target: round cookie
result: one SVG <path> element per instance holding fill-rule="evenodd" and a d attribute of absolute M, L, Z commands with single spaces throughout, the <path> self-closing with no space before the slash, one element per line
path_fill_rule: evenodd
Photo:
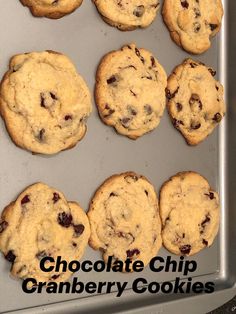
<path fill-rule="evenodd" d="M 165 90 L 167 83 L 167 77 L 164 70 L 152 53 L 146 50 L 138 48 L 134 44 L 125 46 L 120 50 L 108 53 L 102 60 L 97 71 L 96 81 L 95 96 L 97 105 L 101 118 L 106 124 L 114 127 L 117 132 L 130 138 L 135 139 L 155 129 L 159 124 L 164 111 L 166 102 L 165 95 Z"/>
<path fill-rule="evenodd" d="M 98 10 L 105 22 L 123 31 L 133 30 L 139 27 L 144 28 L 148 27 L 153 21 L 155 18 L 160 5 L 159 0 L 128 0 L 130 1 L 122 0 L 93 0 Z"/>
<path fill-rule="evenodd" d="M 220 31 L 223 14 L 223 8 L 221 0 L 164 0 L 162 15 L 172 38 L 177 44 L 187 51 L 194 54 L 201 54 L 210 48 L 211 44 L 210 39 Z"/>
<path fill-rule="evenodd" d="M 41 183 L 32 185 L 28 188 L 18 197 L 16 201 L 7 206 L 3 212 L 0 221 L 0 249 L 8 261 L 12 263 L 11 272 L 14 277 L 23 278 L 33 278 L 39 281 L 45 282 L 52 281 L 66 281 L 72 274 L 68 271 L 63 273 L 53 272 L 43 272 L 40 268 L 40 260 L 44 257 L 49 256 L 55 259 L 59 256 L 64 260 L 69 261 L 76 260 L 81 258 L 87 245 L 90 234 L 90 228 L 88 219 L 85 213 L 76 202 L 67 202 L 62 193 Z"/>
<path fill-rule="evenodd" d="M 221 121 L 225 114 L 226 108 L 223 97 L 224 96 L 223 87 L 214 77 L 217 73 L 213 69 L 206 66 L 203 63 L 187 59 L 181 65 L 177 66 L 168 79 L 167 93 L 168 103 L 167 107 L 174 126 L 182 133 L 189 145 L 197 145 L 209 135 Z"/>
<path fill-rule="evenodd" d="M 82 3 L 83 0 L 20 0 L 23 5 L 29 7 L 30 10 L 33 15 L 37 17 L 45 17 L 53 19 L 58 19 L 66 15 L 71 13 L 77 9 Z"/>
<path fill-rule="evenodd" d="M 207 180 L 200 175 L 194 172 L 182 172 L 172 177 L 162 186 L 160 194 L 160 213 L 163 227 L 162 234 L 163 243 L 167 250 L 178 255 L 192 255 L 207 247 L 211 246 L 218 232 L 220 211 L 219 206 L 219 197 L 217 193 L 211 189 Z"/>
<path fill-rule="evenodd" d="M 112 256 L 114 260 L 119 260 L 124 262 L 127 258 L 133 261 L 138 260 L 143 261 L 144 265 L 148 264 L 152 257 L 156 256 L 162 244 L 161 235 L 161 223 L 159 215 L 158 201 L 153 186 L 149 183 L 145 177 L 136 174 L 132 172 L 128 172 L 119 175 L 115 175 L 106 180 L 97 191 L 91 202 L 88 214 L 91 230 L 91 235 L 89 243 L 95 250 L 102 250 L 104 261 L 107 261 L 109 256 Z"/>
<path fill-rule="evenodd" d="M 92 110 L 91 99 L 90 93 L 86 84 L 82 78 L 77 72 L 75 67 L 67 57 L 61 54 L 50 51 L 43 52 L 34 52 L 15 56 L 10 60 L 9 70 L 5 75 L 2 81 L 0 89 L 0 112 L 5 122 L 8 131 L 15 144 L 22 148 L 36 153 L 49 154 L 54 154 L 72 147 L 76 145 L 84 136 L 86 132 L 86 121 Z"/>

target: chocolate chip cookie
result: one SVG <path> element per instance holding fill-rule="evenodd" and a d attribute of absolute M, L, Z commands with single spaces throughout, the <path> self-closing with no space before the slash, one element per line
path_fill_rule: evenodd
<path fill-rule="evenodd" d="M 220 211 L 219 206 L 219 197 L 217 193 L 211 189 L 207 180 L 200 175 L 194 172 L 181 172 L 169 179 L 163 186 L 160 193 L 160 213 L 163 226 L 162 237 L 164 246 L 171 252 L 178 255 L 192 255 L 207 247 L 211 246 L 218 232 Z"/>
<path fill-rule="evenodd" d="M 97 191 L 91 202 L 88 214 L 91 228 L 91 236 L 89 242 L 92 247 L 96 250 L 100 249 L 103 253 L 104 260 L 107 261 L 108 257 L 112 256 L 114 260 L 119 260 L 124 261 L 128 259 L 134 261 L 137 259 L 143 261 L 144 265 L 147 265 L 152 257 L 156 256 L 162 244 L 161 235 L 161 224 L 159 214 L 158 203 L 155 191 L 152 185 L 148 182 L 146 178 L 130 171 L 119 175 L 115 175 L 106 180 Z"/>
<path fill-rule="evenodd" d="M 225 114 L 226 108 L 223 98 L 224 94 L 222 85 L 214 78 L 216 71 L 200 62 L 195 61 L 191 59 L 187 59 L 181 65 L 177 66 L 168 79 L 167 93 L 168 103 L 167 107 L 174 126 L 180 131 L 185 138 L 188 144 L 193 145 L 197 145 L 209 135 L 221 121 Z"/>
<path fill-rule="evenodd" d="M 211 44 L 210 39 L 220 31 L 223 14 L 223 8 L 221 0 L 164 0 L 163 10 L 162 12 L 164 20 L 170 32 L 172 39 L 180 46 L 187 51 L 194 54 L 201 54 L 210 48 Z"/>
<path fill-rule="evenodd" d="M 29 7 L 30 10 L 33 15 L 37 17 L 45 17 L 53 19 L 57 19 L 62 17 L 73 12 L 74 11 L 81 5 L 83 0 L 20 0 L 23 5 Z"/>
<path fill-rule="evenodd" d="M 124 0 L 93 0 L 98 10 L 105 22 L 123 31 L 133 30 L 139 27 L 144 28 L 148 27 L 153 21 L 155 18 L 160 5 L 159 0 Z"/>
<path fill-rule="evenodd" d="M 55 258 L 60 255 L 62 259 L 69 262 L 81 258 L 87 245 L 90 234 L 90 228 L 88 219 L 85 213 L 77 203 L 67 201 L 62 193 L 42 183 L 38 183 L 31 186 L 24 191 L 17 199 L 17 200 L 6 207 L 1 216 L 0 223 L 0 248 L 6 259 L 12 264 L 11 271 L 12 275 L 19 278 L 34 278 L 38 281 L 46 282 L 51 281 L 66 281 L 72 274 L 68 271 L 63 273 L 43 272 L 40 268 L 40 260 L 47 256 Z"/>
<path fill-rule="evenodd" d="M 75 67 L 69 59 L 64 55 L 51 51 L 27 53 L 15 56 L 10 60 L 9 70 L 5 75 L 2 81 L 0 89 L 0 111 L 12 140 L 20 147 L 35 153 L 50 154 L 54 154 L 74 146 L 82 139 L 86 132 L 86 121 L 92 110 L 91 99 L 90 93 L 86 84 L 82 78 L 77 72 Z"/>
<path fill-rule="evenodd" d="M 164 70 L 152 53 L 144 49 L 139 49 L 133 44 L 124 46 L 121 50 L 111 52 L 106 55 L 101 62 L 98 69 L 96 79 L 96 85 L 95 94 L 97 106 L 102 120 L 108 125 L 113 126 L 117 132 L 130 138 L 135 139 L 154 129 L 158 126 L 164 111 L 166 102 L 165 97 L 165 90 L 167 83 L 167 78 Z"/>

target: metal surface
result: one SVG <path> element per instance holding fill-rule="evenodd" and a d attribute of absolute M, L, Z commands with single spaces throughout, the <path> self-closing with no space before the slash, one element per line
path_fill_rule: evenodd
<path fill-rule="evenodd" d="M 234 136 L 236 125 L 236 96 L 233 84 L 236 50 L 233 31 L 236 17 L 236 0 L 225 0 L 225 19 L 221 35 L 214 38 L 212 48 L 206 53 L 196 58 L 217 69 L 221 81 L 225 86 L 226 97 L 229 109 L 227 116 L 219 129 L 198 147 L 188 147 L 181 135 L 174 129 L 166 112 L 159 127 L 151 133 L 136 141 L 117 135 L 113 129 L 104 125 L 99 119 L 95 106 L 88 124 L 88 132 L 84 140 L 74 149 L 49 157 L 33 155 L 16 147 L 9 138 L 2 121 L 0 121 L 0 208 L 11 202 L 27 186 L 40 180 L 64 192 L 68 200 L 76 200 L 87 210 L 90 199 L 98 186 L 110 175 L 124 171 L 133 170 L 148 177 L 155 186 L 157 193 L 163 182 L 178 171 L 189 170 L 197 171 L 205 176 L 213 187 L 221 194 L 221 226 L 219 236 L 212 247 L 201 252 L 194 257 L 198 264 L 195 280 L 216 282 L 217 292 L 212 295 L 193 296 L 167 295 L 135 295 L 128 289 L 122 298 L 116 298 L 113 294 L 95 296 L 77 295 L 49 295 L 45 293 L 38 295 L 25 295 L 21 289 L 21 282 L 9 278 L 9 265 L 1 256 L 0 261 L 0 312 L 21 310 L 22 313 L 132 313 L 184 313 L 205 313 L 230 299 L 235 292 L 233 288 L 236 281 L 236 256 L 235 251 L 236 243 L 236 200 L 235 196 L 236 184 L 235 166 L 236 148 L 236 140 Z M 144 47 L 152 51 L 169 74 L 174 67 L 190 55 L 178 48 L 172 41 L 159 13 L 157 19 L 148 29 L 129 32 L 121 32 L 105 24 L 100 17 L 91 1 L 85 0 L 82 6 L 75 13 L 56 21 L 42 18 L 35 18 L 16 0 L 0 0 L 1 7 L 0 16 L 0 76 L 7 70 L 9 58 L 18 53 L 51 49 L 67 54 L 75 63 L 79 71 L 88 83 L 92 93 L 94 86 L 95 71 L 102 56 L 111 50 L 120 48 L 123 44 L 134 42 L 140 47 Z M 142 274 L 149 282 L 154 280 L 160 282 L 175 279 L 178 273 L 159 273 L 155 275 L 146 268 Z M 110 281 L 111 277 L 110 273 L 80 273 L 76 275 L 83 281 Z M 132 281 L 141 274 L 112 274 L 113 281 Z M 102 256 L 88 247 L 83 259 L 99 260 Z M 164 257 L 171 254 L 162 248 L 159 254 Z"/>

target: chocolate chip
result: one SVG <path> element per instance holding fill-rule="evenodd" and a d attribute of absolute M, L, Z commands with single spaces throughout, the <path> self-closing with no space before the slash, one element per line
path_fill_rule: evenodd
<path fill-rule="evenodd" d="M 132 250 L 128 250 L 126 251 L 128 259 L 129 258 L 131 258 L 135 255 L 139 255 L 140 253 L 139 249 L 134 249 Z"/>
<path fill-rule="evenodd" d="M 195 18 L 197 18 L 201 16 L 200 10 L 198 8 L 194 8 Z"/>
<path fill-rule="evenodd" d="M 197 33 L 199 32 L 201 28 L 201 24 L 199 22 L 195 22 L 193 25 L 194 29 L 194 32 Z"/>
<path fill-rule="evenodd" d="M 129 117 L 125 117 L 122 119 L 120 119 L 120 121 L 123 127 L 128 128 L 130 124 L 131 120 Z"/>
<path fill-rule="evenodd" d="M 208 68 L 208 70 L 214 78 L 215 74 L 216 76 L 216 70 L 215 72 L 212 68 Z"/>
<path fill-rule="evenodd" d="M 126 180 L 129 184 L 131 179 L 133 181 L 136 182 L 139 180 L 139 177 L 135 175 L 128 175 L 123 178 Z"/>
<path fill-rule="evenodd" d="M 107 80 L 107 84 L 109 84 L 109 85 L 114 83 L 118 80 L 117 79 L 115 75 L 113 75 Z"/>
<path fill-rule="evenodd" d="M 16 258 L 16 257 L 12 250 L 10 250 L 5 256 L 6 260 L 12 263 L 14 263 L 14 262 Z"/>
<path fill-rule="evenodd" d="M 147 190 L 144 191 L 147 197 L 149 194 Z"/>
<path fill-rule="evenodd" d="M 204 239 L 203 238 L 202 243 L 206 246 L 208 246 L 208 241 Z"/>
<path fill-rule="evenodd" d="M 176 103 L 176 108 L 178 112 L 182 111 L 183 107 L 182 104 L 178 103 Z"/>
<path fill-rule="evenodd" d="M 217 123 L 221 122 L 222 118 L 222 115 L 220 113 L 216 113 L 214 116 L 213 121 L 217 122 Z"/>
<path fill-rule="evenodd" d="M 145 9 L 144 5 L 140 5 L 138 6 L 137 6 L 133 12 L 133 14 L 137 17 L 142 17 L 144 15 Z"/>
<path fill-rule="evenodd" d="M 77 247 L 77 244 L 74 242 L 72 242 L 73 247 Z"/>
<path fill-rule="evenodd" d="M 218 92 L 219 88 L 219 87 L 216 85 L 215 87 Z"/>
<path fill-rule="evenodd" d="M 218 26 L 218 24 L 209 24 L 211 31 L 214 31 Z"/>
<path fill-rule="evenodd" d="M 109 118 L 115 111 L 113 108 L 112 110 L 108 104 L 106 104 L 105 106 L 105 110 L 108 111 L 104 114 L 103 115 L 104 118 Z"/>
<path fill-rule="evenodd" d="M 189 5 L 188 1 L 184 0 L 181 0 L 181 3 L 182 7 L 188 9 Z"/>
<path fill-rule="evenodd" d="M 50 95 L 53 100 L 57 100 L 57 98 L 55 94 L 51 92 L 50 91 Z"/>
<path fill-rule="evenodd" d="M 64 212 L 60 213 L 58 215 L 58 223 L 62 226 L 66 228 L 69 228 L 71 226 L 73 218 L 71 214 L 68 214 Z"/>
<path fill-rule="evenodd" d="M 179 88 L 179 87 L 174 91 L 175 92 L 171 94 L 170 90 L 166 88 L 166 96 L 169 100 L 175 97 L 178 92 Z"/>
<path fill-rule="evenodd" d="M 147 105 L 144 106 L 144 110 L 147 115 L 151 115 L 153 112 L 153 110 L 151 106 L 147 104 Z"/>
<path fill-rule="evenodd" d="M 0 234 L 7 228 L 9 224 L 7 223 L 9 222 L 3 221 L 0 223 Z"/>
<path fill-rule="evenodd" d="M 58 100 L 57 96 L 52 92 L 42 92 L 40 95 L 41 102 L 40 103 L 41 107 L 46 108 L 46 109 L 50 107 L 54 104 L 56 100 Z"/>
<path fill-rule="evenodd" d="M 197 129 L 201 128 L 201 123 L 194 121 L 192 121 L 190 127 L 192 130 L 199 130 Z"/>
<path fill-rule="evenodd" d="M 83 234 L 85 228 L 83 224 L 78 224 L 80 225 L 73 225 L 76 236 L 81 236 L 79 235 Z"/>
<path fill-rule="evenodd" d="M 39 132 L 39 133 L 37 137 L 40 141 L 43 141 L 44 136 L 45 132 L 46 132 L 44 128 L 42 128 Z"/>
<path fill-rule="evenodd" d="M 184 122 L 180 120 L 178 120 L 174 118 L 172 122 L 173 122 L 173 125 L 177 128 L 181 125 L 185 126 L 184 125 Z"/>
<path fill-rule="evenodd" d="M 205 228 L 206 224 L 208 224 L 209 223 L 211 219 L 210 219 L 209 215 L 206 215 L 204 221 L 202 221 L 201 226 L 203 228 Z"/>
<path fill-rule="evenodd" d="M 48 256 L 49 255 L 45 252 L 47 251 L 40 251 L 42 252 L 38 252 L 36 255 L 36 257 L 39 261 L 40 260 L 43 258 Z"/>
<path fill-rule="evenodd" d="M 127 109 L 130 115 L 131 113 L 132 116 L 136 116 L 137 114 L 137 113 L 136 109 L 131 106 L 127 106 Z"/>
<path fill-rule="evenodd" d="M 65 121 L 72 120 L 72 116 L 71 115 L 67 115 L 64 117 Z"/>
<path fill-rule="evenodd" d="M 191 249 L 191 245 L 187 245 L 189 244 L 185 245 L 184 245 L 179 248 L 180 252 L 184 255 L 188 255 L 190 253 Z"/>
<path fill-rule="evenodd" d="M 152 67 L 156 67 L 156 64 L 155 59 L 152 55 L 151 57 L 151 61 Z"/>
<path fill-rule="evenodd" d="M 144 62 L 145 64 L 145 61 L 143 57 L 142 57 L 140 52 L 137 47 L 136 49 L 135 47 L 135 52 L 138 57 L 139 57 L 143 64 Z"/>
<path fill-rule="evenodd" d="M 209 194 L 204 194 L 207 196 L 208 196 L 212 201 L 215 197 L 213 192 L 209 192 Z"/>
<path fill-rule="evenodd" d="M 59 194 L 55 192 L 53 194 L 53 199 L 52 199 L 54 203 L 54 204 L 58 202 L 60 198 Z"/>
<path fill-rule="evenodd" d="M 111 192 L 109 196 L 110 197 L 114 197 L 119 196 L 113 192 Z"/>
<path fill-rule="evenodd" d="M 197 101 L 200 101 L 200 98 L 198 94 L 192 94 L 190 100 L 189 99 L 189 104 L 192 105 Z"/>
<path fill-rule="evenodd" d="M 191 62 L 190 64 L 191 68 L 195 68 L 199 65 L 197 63 Z"/>
<path fill-rule="evenodd" d="M 54 275 L 50 278 L 53 280 L 55 280 L 59 278 L 61 276 L 59 275 Z"/>
<path fill-rule="evenodd" d="M 21 205 L 23 205 L 30 202 L 30 200 L 29 195 L 25 195 L 21 201 Z"/>

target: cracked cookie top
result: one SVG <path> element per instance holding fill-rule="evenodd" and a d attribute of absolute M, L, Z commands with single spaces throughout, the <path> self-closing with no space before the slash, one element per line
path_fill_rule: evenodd
<path fill-rule="evenodd" d="M 223 8 L 221 0 L 164 0 L 163 10 L 162 12 L 164 20 L 170 32 L 171 37 L 177 44 L 190 53 L 201 54 L 210 48 L 211 44 L 210 39 L 220 31 L 223 14 Z"/>
<path fill-rule="evenodd" d="M 20 0 L 23 5 L 29 7 L 30 10 L 33 15 L 37 17 L 46 17 L 54 19 L 57 19 L 62 17 L 73 12 L 75 10 L 81 5 L 83 0 Z"/>
<path fill-rule="evenodd" d="M 109 24 L 116 27 L 121 30 L 126 31 L 135 29 L 139 27 L 144 28 L 148 26 L 152 23 L 155 18 L 160 5 L 159 0 L 106 0 L 93 0 L 99 12 L 104 20 Z"/>
<path fill-rule="evenodd" d="M 89 242 L 92 247 L 97 250 L 100 249 L 103 253 L 104 260 L 107 261 L 108 257 L 112 256 L 114 260 L 119 260 L 124 261 L 127 259 L 134 261 L 137 259 L 143 261 L 144 265 L 148 264 L 152 257 L 156 256 L 162 244 L 161 235 L 161 224 L 159 215 L 158 202 L 153 186 L 148 182 L 146 178 L 130 171 L 119 175 L 115 175 L 106 180 L 98 190 L 92 200 L 88 214 L 91 228 L 91 236 Z"/>
<path fill-rule="evenodd" d="M 171 252 L 178 255 L 192 255 L 207 247 L 211 246 L 218 232 L 220 211 L 219 198 L 218 194 L 212 190 L 207 180 L 200 175 L 194 172 L 182 172 L 170 178 L 163 186 L 160 193 L 160 213 L 163 227 L 162 236 L 164 246 Z"/>
<path fill-rule="evenodd" d="M 117 132 L 130 138 L 135 139 L 155 129 L 159 124 L 164 111 L 166 102 L 165 95 L 165 90 L 167 83 L 167 77 L 164 70 L 152 53 L 144 49 L 139 49 L 133 44 L 124 46 L 121 50 L 111 52 L 106 55 L 101 62 L 98 69 L 96 79 L 96 90 L 95 90 L 97 106 L 102 120 L 108 125 L 113 126 Z"/>
<path fill-rule="evenodd" d="M 20 194 L 16 201 L 7 206 L 3 212 L 0 219 L 0 248 L 6 259 L 12 264 L 11 271 L 12 275 L 19 278 L 35 278 L 38 282 L 59 281 L 65 281 L 71 276 L 71 272 L 68 271 L 60 273 L 51 271 L 49 272 L 43 272 L 40 268 L 40 260 L 47 256 L 53 257 L 56 261 L 57 256 L 61 256 L 63 260 L 68 262 L 81 258 L 87 245 L 90 234 L 90 228 L 88 219 L 85 213 L 77 203 L 67 201 L 62 193 L 42 183 L 37 183 L 27 188 L 24 192 Z"/>
<path fill-rule="evenodd" d="M 226 108 L 223 97 L 224 97 L 223 86 L 213 77 L 216 75 L 216 71 L 200 62 L 195 61 L 191 59 L 186 59 L 184 63 L 176 67 L 172 74 L 168 79 L 168 84 L 166 92 L 168 100 L 167 107 L 174 126 L 183 134 L 188 144 L 192 145 L 196 145 L 205 139 L 208 135 L 212 133 L 215 128 L 221 121 L 225 114 Z"/>
<path fill-rule="evenodd" d="M 0 91 L 0 111 L 10 135 L 14 142 L 20 147 L 36 153 L 49 154 L 53 154 L 75 146 L 78 141 L 82 139 L 86 132 L 86 121 L 92 110 L 91 99 L 90 93 L 86 84 L 69 59 L 64 55 L 50 51 L 43 52 L 35 52 L 14 56 L 10 62 L 9 70 L 5 75 L 2 81 Z"/>

